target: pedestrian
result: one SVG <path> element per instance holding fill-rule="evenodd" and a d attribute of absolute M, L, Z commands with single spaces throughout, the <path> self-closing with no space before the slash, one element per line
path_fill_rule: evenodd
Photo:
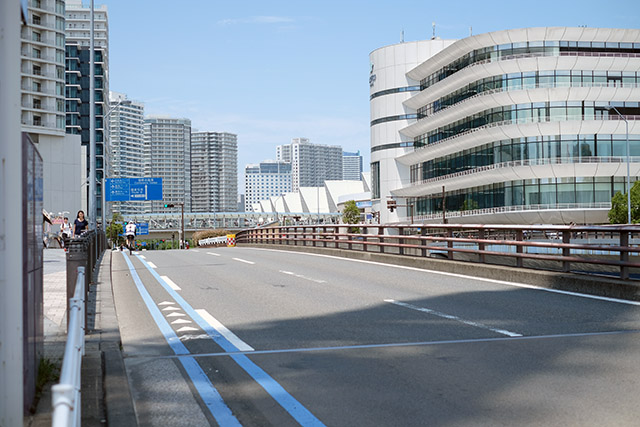
<path fill-rule="evenodd" d="M 64 217 L 63 222 L 61 225 L 61 228 L 62 246 L 66 252 L 67 250 L 67 246 L 68 242 L 72 235 L 72 228 L 70 223 L 68 217 Z"/>
<path fill-rule="evenodd" d="M 73 237 L 78 236 L 88 229 L 88 223 L 86 219 L 85 218 L 84 211 L 80 210 L 81 211 L 78 211 L 76 220 L 74 221 L 73 236 Z"/>

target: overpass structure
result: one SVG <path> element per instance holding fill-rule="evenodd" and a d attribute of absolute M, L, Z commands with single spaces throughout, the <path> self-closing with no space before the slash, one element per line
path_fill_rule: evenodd
<path fill-rule="evenodd" d="M 184 212 L 184 226 L 185 232 L 191 232 L 208 229 L 219 229 L 236 230 L 257 227 L 267 224 L 279 223 L 292 225 L 313 224 L 333 224 L 338 223 L 341 216 L 341 213 L 289 213 L 285 214 L 274 212 L 258 212 L 188 213 Z M 174 213 L 124 215 L 124 220 L 139 223 L 148 223 L 150 233 L 158 233 L 176 231 L 181 228 L 182 215 L 179 211 Z"/>

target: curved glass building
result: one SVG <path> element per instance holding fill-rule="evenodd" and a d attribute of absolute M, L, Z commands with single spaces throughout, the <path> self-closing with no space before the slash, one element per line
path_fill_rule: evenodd
<path fill-rule="evenodd" d="M 409 221 L 412 214 L 415 222 L 442 222 L 443 208 L 450 223 L 606 223 L 612 195 L 626 191 L 627 161 L 632 185 L 640 173 L 640 30 L 556 27 L 509 30 L 483 34 L 456 41 L 433 40 L 387 46 L 371 53 L 371 109 L 372 177 L 374 209 L 381 211 L 383 222 Z M 387 197 L 394 197 L 402 207 L 393 213 L 386 210 Z M 418 58 L 401 53 L 415 50 Z M 627 135 L 630 149 L 627 154 Z"/>

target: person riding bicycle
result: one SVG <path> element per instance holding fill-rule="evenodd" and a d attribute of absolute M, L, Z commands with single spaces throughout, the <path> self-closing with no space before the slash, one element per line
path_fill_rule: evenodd
<path fill-rule="evenodd" d="M 127 240 L 127 247 L 129 248 L 130 254 L 131 255 L 135 246 L 135 239 L 137 228 L 135 223 L 134 222 L 130 222 L 126 224 L 125 229 L 125 233 Z"/>

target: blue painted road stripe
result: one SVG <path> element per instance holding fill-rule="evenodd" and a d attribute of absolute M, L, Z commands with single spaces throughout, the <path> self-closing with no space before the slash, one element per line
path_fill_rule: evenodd
<path fill-rule="evenodd" d="M 191 357 L 182 357 L 181 362 L 196 389 L 207 407 L 220 426 L 228 427 L 242 426 L 235 417 L 207 376 L 196 361 Z M 186 355 L 190 354 L 189 350 L 185 347 L 164 317 L 161 312 L 144 286 L 128 256 L 123 252 L 122 254 L 127 264 L 137 289 L 154 321 L 157 325 L 169 345 L 177 355 Z"/>
<path fill-rule="evenodd" d="M 271 377 L 262 369 L 253 362 L 244 354 L 235 354 L 229 356 L 241 367 L 299 423 L 303 426 L 324 426 L 324 424 L 299 402 L 284 389 L 280 384 Z M 146 261 L 138 257 L 141 262 L 156 279 L 159 283 L 183 309 L 207 334 L 215 342 L 226 351 L 233 353 L 239 352 L 239 349 L 211 326 L 208 322 L 204 320 L 190 304 L 179 294 L 170 287 L 154 269 L 150 267 Z"/>

